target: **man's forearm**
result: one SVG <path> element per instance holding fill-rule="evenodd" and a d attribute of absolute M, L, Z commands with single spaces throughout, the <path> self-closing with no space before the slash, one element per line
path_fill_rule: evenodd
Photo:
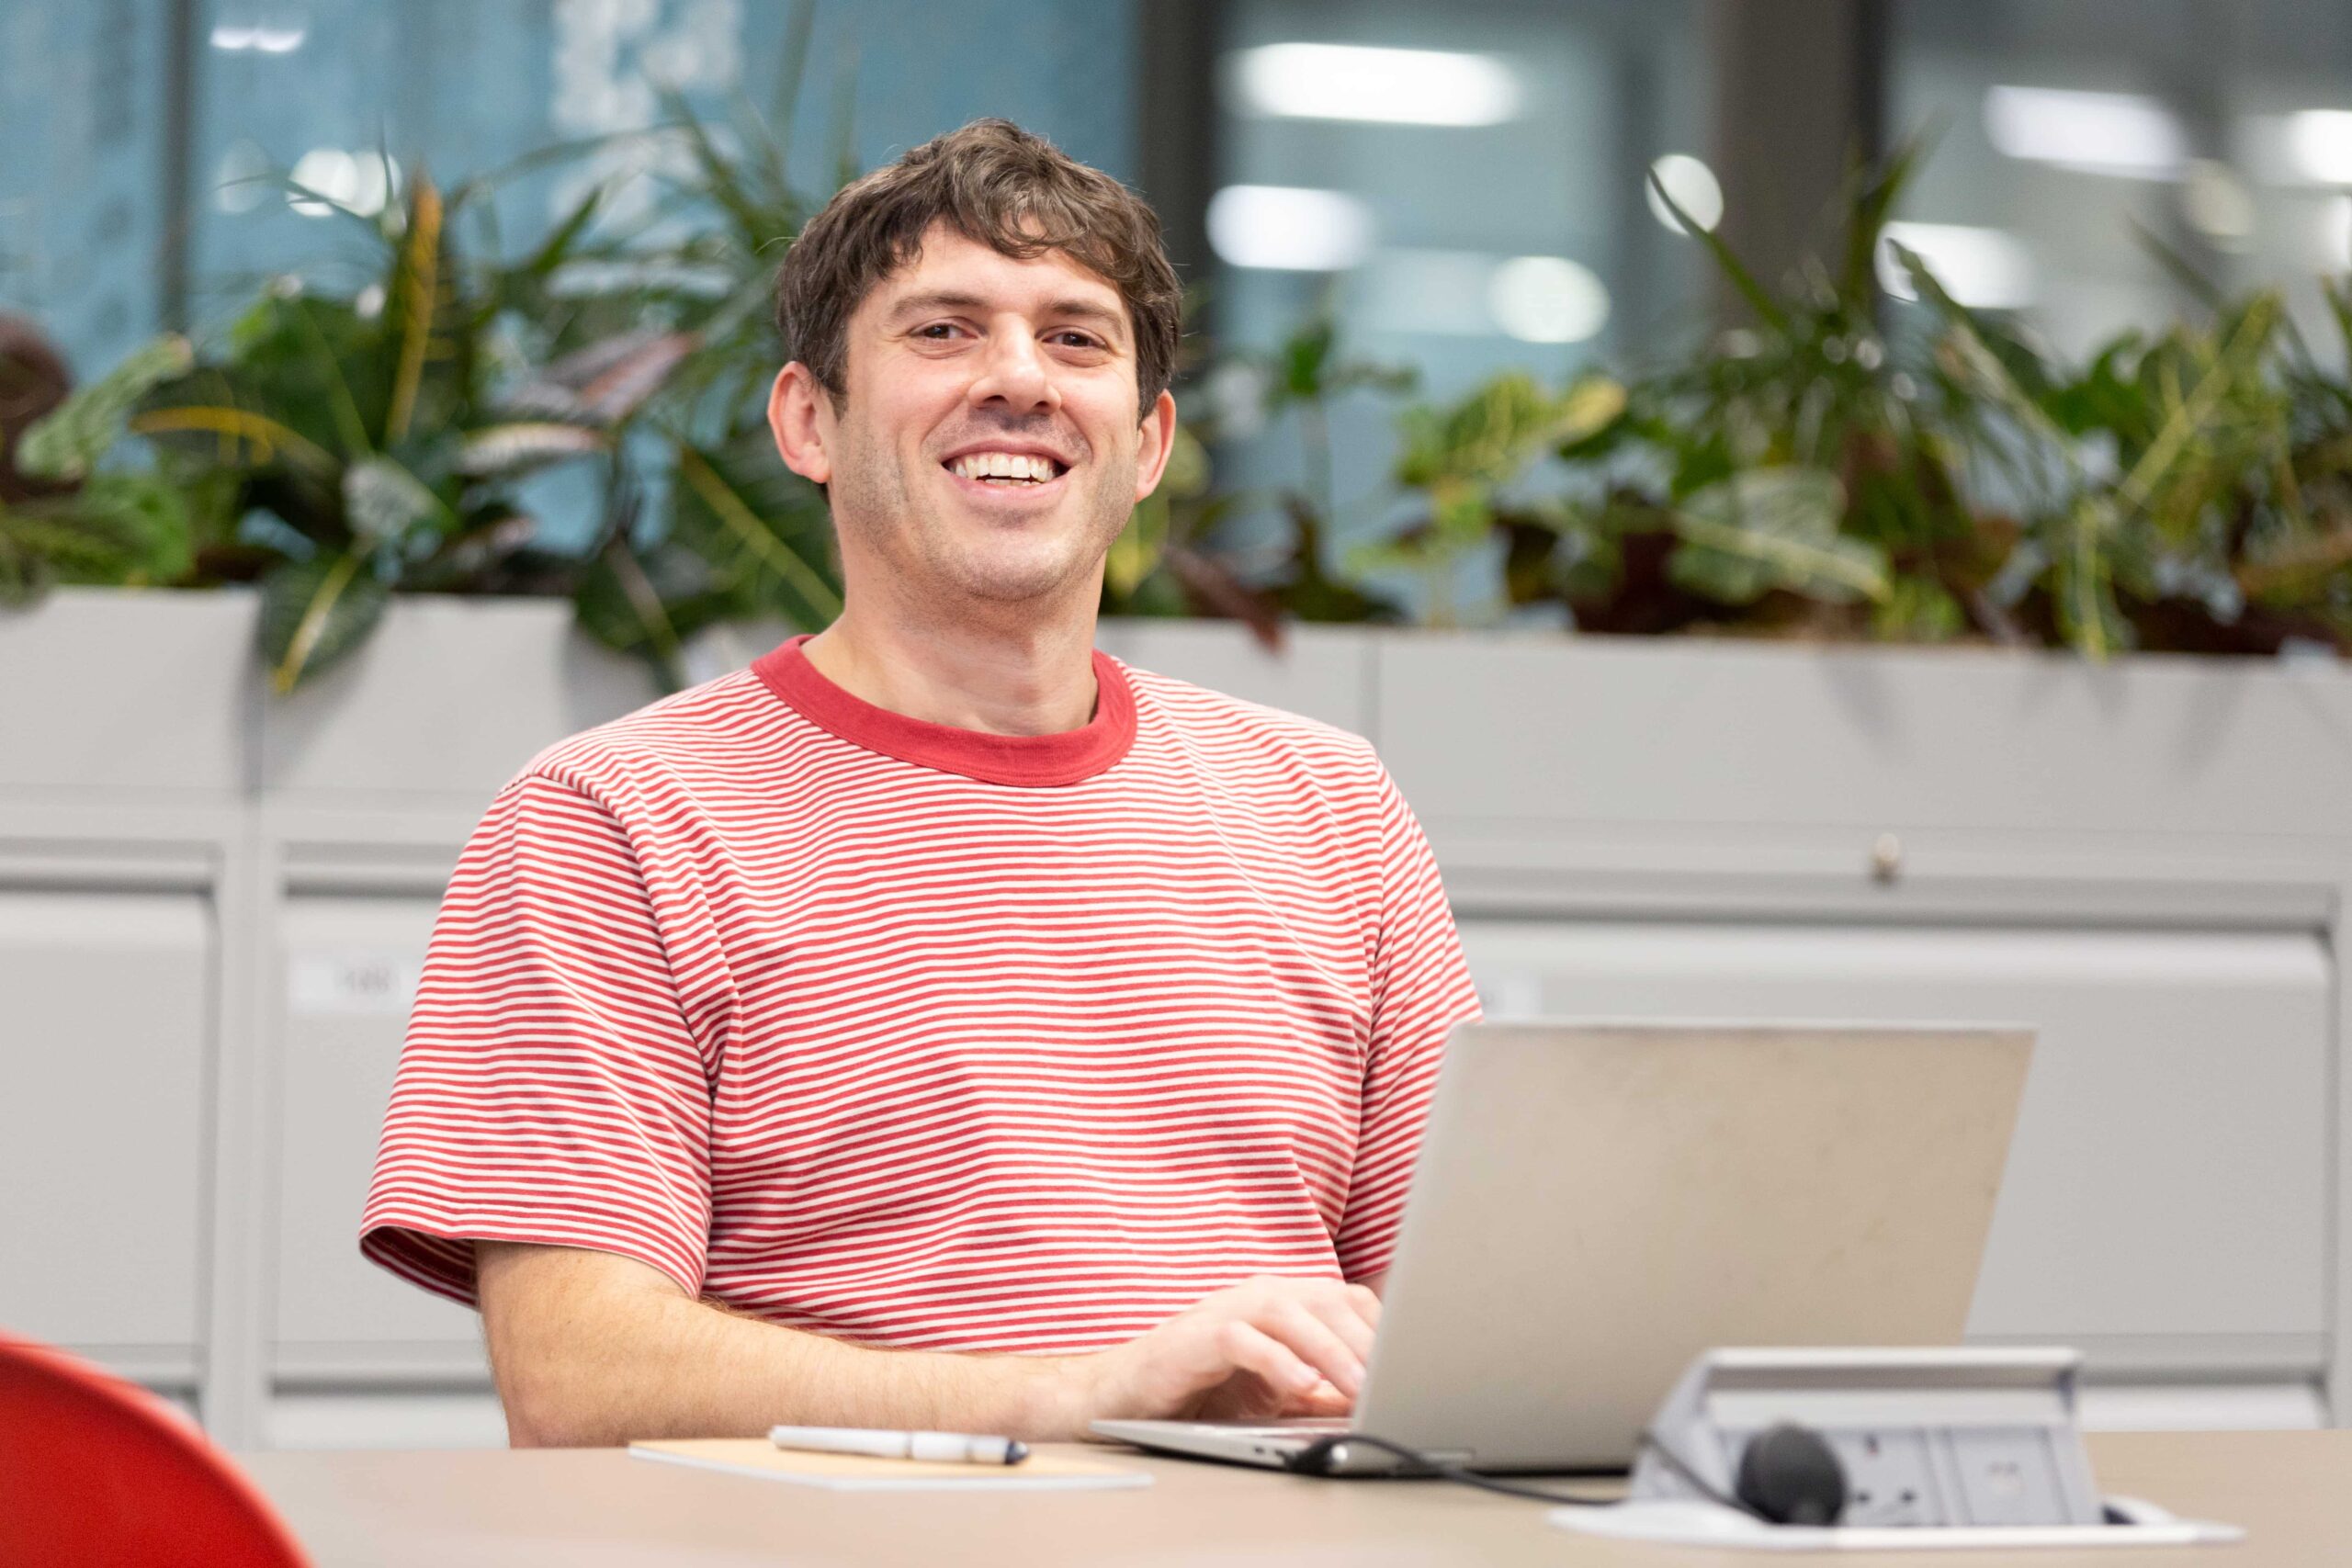
<path fill-rule="evenodd" d="M 515 1446 L 593 1446 L 665 1437 L 757 1436 L 778 1423 L 985 1431 L 1040 1439 L 1074 1436 L 1084 1425 L 1080 1359 L 920 1352 L 862 1348 L 748 1318 L 684 1296 L 673 1282 L 644 1266 L 602 1254 L 485 1244 L 478 1249 L 492 1359 Z"/>

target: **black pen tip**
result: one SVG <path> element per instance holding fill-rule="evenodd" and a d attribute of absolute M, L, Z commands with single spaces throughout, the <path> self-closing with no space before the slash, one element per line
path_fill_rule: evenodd
<path fill-rule="evenodd" d="M 1004 1462 L 1009 1465 L 1023 1462 L 1029 1455 L 1030 1450 L 1024 1442 L 1016 1439 L 1009 1442 L 1006 1449 Z"/>

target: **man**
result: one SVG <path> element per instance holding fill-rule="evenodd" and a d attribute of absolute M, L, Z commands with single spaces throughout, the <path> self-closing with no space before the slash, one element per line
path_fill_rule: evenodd
<path fill-rule="evenodd" d="M 977 121 L 843 189 L 792 246 L 778 278 L 778 322 L 795 355 L 775 382 L 770 416 L 783 461 L 829 491 L 846 591 L 841 618 L 753 664 L 548 750 L 500 793 L 453 874 L 413 1010 L 362 1231 L 367 1255 L 409 1280 L 481 1308 L 495 1376 L 517 1445 L 758 1433 L 778 1421 L 1076 1437 L 1097 1416 L 1343 1413 L 1357 1389 L 1442 1040 L 1476 1004 L 1427 843 L 1368 745 L 1336 730 L 1128 668 L 1091 648 L 1105 551 L 1169 457 L 1179 297 L 1150 210 L 1121 186 L 1002 121 Z"/>

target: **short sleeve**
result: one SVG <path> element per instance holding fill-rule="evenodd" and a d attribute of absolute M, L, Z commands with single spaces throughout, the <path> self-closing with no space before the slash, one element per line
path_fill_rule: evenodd
<path fill-rule="evenodd" d="M 438 912 L 396 1073 L 360 1233 L 363 1255 L 412 1282 L 469 1305 L 475 1302 L 472 1241 L 495 1240 L 569 1246 L 621 1254 L 658 1269 L 695 1293 L 703 1279 L 711 1204 L 708 1149 L 712 1085 L 682 1006 L 639 859 L 627 831 L 600 800 L 557 779 L 526 773 L 501 792 L 463 852 Z"/>
<path fill-rule="evenodd" d="M 1458 1023 L 1479 1016 L 1476 997 L 1431 849 L 1394 782 L 1383 768 L 1380 773 L 1380 905 L 1373 965 L 1373 1013 L 1357 1146 L 1346 1207 L 1334 1244 L 1343 1276 L 1352 1281 L 1380 1274 L 1388 1268 L 1447 1037 Z"/>

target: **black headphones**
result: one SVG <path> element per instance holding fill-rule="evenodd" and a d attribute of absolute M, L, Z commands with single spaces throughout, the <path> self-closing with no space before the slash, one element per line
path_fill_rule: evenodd
<path fill-rule="evenodd" d="M 1782 1422 L 1758 1434 L 1744 1447 L 1734 1486 L 1738 1502 L 1758 1517 L 1776 1524 L 1826 1527 L 1840 1522 L 1849 1499 L 1848 1479 L 1836 1452 L 1819 1434 L 1804 1426 Z"/>

